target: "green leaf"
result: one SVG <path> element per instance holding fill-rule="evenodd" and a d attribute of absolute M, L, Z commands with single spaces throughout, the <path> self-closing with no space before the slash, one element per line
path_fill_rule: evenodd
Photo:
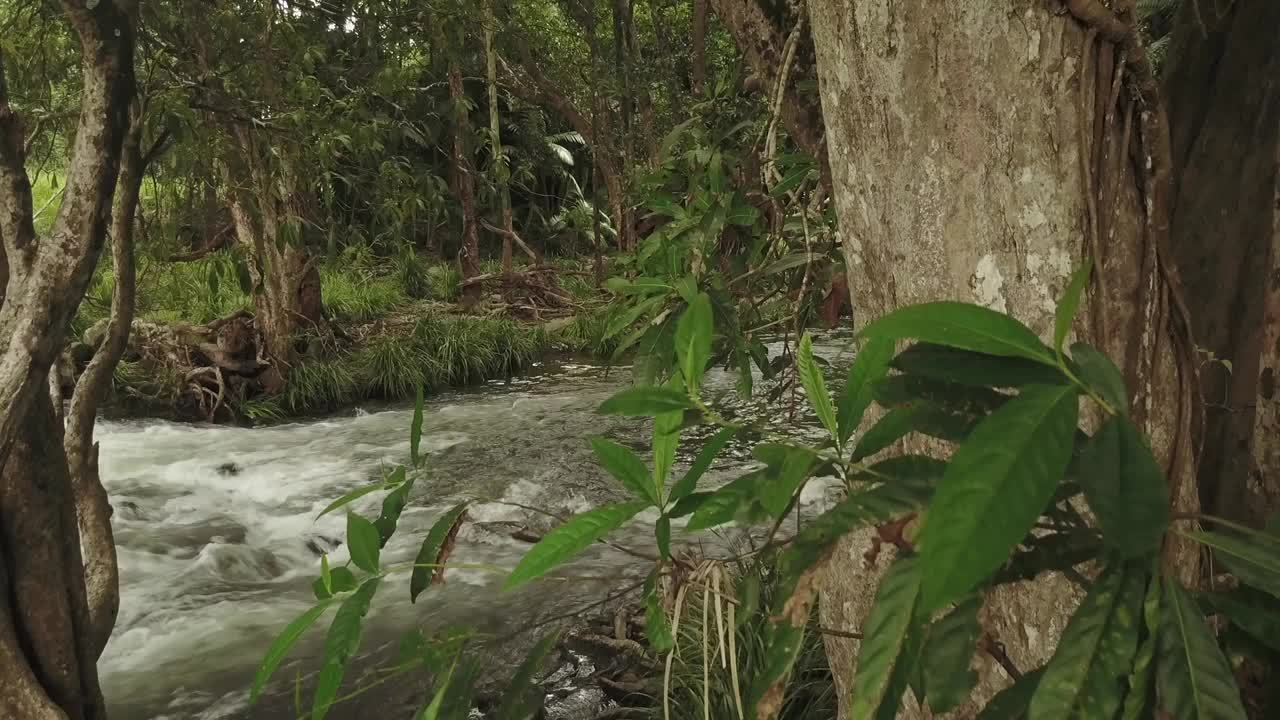
<path fill-rule="evenodd" d="M 1213 549 L 1218 560 L 1243 583 L 1250 585 L 1280 598 L 1280 540 L 1264 534 L 1244 535 L 1228 534 L 1220 532 L 1182 532 L 1181 534 L 1196 540 Z"/>
<path fill-rule="evenodd" d="M 1050 365 L 1057 364 L 1053 352 L 1027 327 L 1007 315 L 977 305 L 944 301 L 913 305 L 896 310 L 873 322 L 859 333 L 859 337 L 902 339 L 913 338 L 935 344 L 1001 356 L 1020 357 Z"/>
<path fill-rule="evenodd" d="M 633 501 L 604 506 L 576 516 L 549 533 L 528 551 L 512 572 L 504 585 L 504 591 L 510 591 L 545 574 L 555 567 L 619 527 L 648 506 L 647 502 Z"/>
<path fill-rule="evenodd" d="M 916 424 L 916 417 L 919 412 L 916 407 L 892 408 L 880 418 L 856 443 L 851 458 L 853 462 L 858 462 L 887 448 L 913 431 Z"/>
<path fill-rule="evenodd" d="M 686 472 L 672 488 L 669 501 L 674 503 L 684 498 L 694 491 L 699 480 L 710 467 L 719 453 L 738 432 L 738 428 L 722 428 L 702 448 Z"/>
<path fill-rule="evenodd" d="M 700 293 L 695 301 L 689 305 L 681 316 L 676 329 L 675 346 L 680 368 L 690 393 L 696 393 L 710 357 L 713 328 L 712 310 L 709 296 L 705 293 Z"/>
<path fill-rule="evenodd" d="M 379 560 L 381 544 L 380 534 L 374 524 L 356 513 L 348 513 L 347 520 L 347 543 L 352 562 L 359 568 L 371 574 L 379 573 Z"/>
<path fill-rule="evenodd" d="M 1121 716 L 1125 720 L 1142 720 L 1153 715 L 1149 710 L 1154 672 L 1155 655 L 1158 642 L 1161 618 L 1161 600 L 1163 593 L 1161 581 L 1157 575 L 1149 579 L 1143 604 L 1144 635 L 1141 641 L 1129 675 L 1129 690 L 1125 698 Z"/>
<path fill-rule="evenodd" d="M 877 589 L 874 602 L 863 625 L 863 634 L 853 681 L 853 695 L 849 716 L 854 720 L 863 720 L 877 716 L 882 703 L 890 702 L 896 705 L 900 698 L 887 697 L 895 667 L 899 661 L 910 629 L 918 613 L 921 585 L 921 565 L 916 557 L 902 557 L 895 562 L 886 573 Z"/>
<path fill-rule="evenodd" d="M 643 594 L 646 615 L 645 628 L 650 647 L 656 653 L 660 654 L 668 651 L 675 645 L 668 619 L 662 605 L 657 583 L 659 570 L 655 568 L 646 579 Z"/>
<path fill-rule="evenodd" d="M 1026 536 L 1052 497 L 1070 459 L 1078 413 L 1076 389 L 1065 386 L 1031 386 L 980 423 L 967 440 L 953 455 L 918 538 L 923 570 L 923 606 L 929 613 L 964 595 L 1005 562 L 1011 550 Z"/>
<path fill-rule="evenodd" d="M 1074 273 L 1056 309 L 1055 320 L 1054 347 L 1057 352 L 1061 352 L 1065 338 L 1069 333 L 1078 308 L 1083 290 L 1089 280 L 1093 260 L 1089 260 Z"/>
<path fill-rule="evenodd" d="M 262 690 L 298 639 L 329 607 L 329 602 L 322 602 L 303 613 L 291 622 L 271 644 L 253 680 L 250 693 L 250 704 L 255 703 Z"/>
<path fill-rule="evenodd" d="M 761 481 L 757 487 L 757 500 L 773 516 L 779 516 L 785 512 L 793 496 L 808 477 L 817 460 L 817 456 L 810 449 L 770 443 L 759 445 L 753 450 L 753 456 L 767 464 Z"/>
<path fill-rule="evenodd" d="M 654 417 L 653 442 L 653 482 L 657 489 L 656 496 L 660 502 L 654 504 L 661 506 L 661 499 L 674 462 L 684 419 L 684 411 L 670 412 Z"/>
<path fill-rule="evenodd" d="M 996 694 L 986 706 L 978 717 L 978 720 L 1019 720 L 1025 716 L 1032 697 L 1036 690 L 1044 672 L 1044 668 L 1039 668 L 1022 676 L 1011 686 Z"/>
<path fill-rule="evenodd" d="M 694 408 L 695 406 L 685 393 L 668 388 L 652 386 L 638 386 L 621 391 L 604 402 L 599 409 L 599 414 L 612 414 L 637 417 L 652 417 L 671 412 Z"/>
<path fill-rule="evenodd" d="M 877 338 L 868 341 L 856 355 L 850 369 L 843 389 L 837 403 L 837 424 L 840 444 L 843 446 L 855 432 L 873 398 L 873 384 L 886 376 L 894 349 L 894 343 L 891 339 Z"/>
<path fill-rule="evenodd" d="M 982 603 L 982 597 L 976 594 L 963 601 L 930 627 L 922 655 L 924 676 L 929 707 L 935 713 L 944 713 L 956 707 L 966 699 L 977 682 L 977 674 L 969 667 L 982 631 L 978 616 Z"/>
<path fill-rule="evenodd" d="M 1104 543 L 1123 557 L 1130 558 L 1158 550 L 1169 523 L 1169 498 L 1163 471 L 1139 432 L 1128 419 L 1116 416 L 1108 420 L 1081 449 L 1077 465 L 1077 476 L 1102 531 Z"/>
<path fill-rule="evenodd" d="M 438 720 L 440 711 L 451 684 L 453 674 L 457 666 L 457 657 L 442 677 L 437 679 L 437 688 L 429 704 L 423 707 L 421 711 L 415 716 L 415 720 Z"/>
<path fill-rule="evenodd" d="M 411 462 L 415 468 L 421 466 L 422 460 L 420 449 L 423 431 L 424 415 L 424 395 L 423 388 L 420 384 L 416 389 L 414 413 L 411 425 L 410 440 L 410 448 Z"/>
<path fill-rule="evenodd" d="M 1264 645 L 1280 653 L 1280 609 L 1274 600 L 1265 594 L 1242 587 L 1228 594 L 1215 594 L 1206 596 L 1208 603 L 1215 613 L 1223 615 L 1243 631 Z"/>
<path fill-rule="evenodd" d="M 833 438 L 838 438 L 837 418 L 820 369 L 814 359 L 813 355 L 811 335 L 806 332 L 800 342 L 797 352 L 797 371 L 801 382 L 816 414 Z"/>
<path fill-rule="evenodd" d="M 380 535 L 380 546 L 385 546 L 394 533 L 398 524 L 398 520 L 408 502 L 408 495 L 414 484 L 412 479 L 406 479 L 406 468 L 400 466 L 393 473 L 388 483 L 398 483 L 395 489 L 384 497 L 379 517 L 373 522 Z"/>
<path fill-rule="evenodd" d="M 355 500 L 372 493 L 392 487 L 390 483 L 384 480 L 352 491 L 345 494 L 332 502 L 327 506 L 317 515 L 317 519 L 333 511 L 349 504 Z"/>
<path fill-rule="evenodd" d="M 613 441 L 600 437 L 593 437 L 590 441 L 594 453 L 602 466 L 636 497 L 642 499 L 655 506 L 660 504 L 652 475 L 641 459 L 627 448 Z"/>
<path fill-rule="evenodd" d="M 670 547 L 671 535 L 670 518 L 664 514 L 657 521 L 655 527 L 655 537 L 659 550 L 661 559 L 670 559 Z"/>
<path fill-rule="evenodd" d="M 468 503 L 464 502 L 456 505 L 439 517 L 428 532 L 420 547 L 411 576 L 410 587 L 411 602 L 416 602 L 416 598 L 430 585 L 444 583 L 445 566 L 453 548 L 456 537 L 465 518 Z"/>
<path fill-rule="evenodd" d="M 318 678 L 313 700 L 311 720 L 321 720 L 325 717 L 337 694 L 347 663 L 359 648 L 363 619 L 378 588 L 379 578 L 372 578 L 361 585 L 357 591 L 343 602 L 336 613 L 327 633 L 324 648 L 324 659 Z"/>
<path fill-rule="evenodd" d="M 1065 384 L 1068 380 L 1059 369 L 1017 357 L 1005 357 L 957 349 L 926 343 L 916 343 L 895 357 L 891 364 L 893 368 L 911 375 L 973 387 L 1018 388 L 1033 384 Z"/>
<path fill-rule="evenodd" d="M 1156 679 L 1160 708 L 1176 720 L 1243 720 L 1247 717 L 1240 698 L 1240 693 L 1230 667 L 1205 619 L 1191 595 L 1174 578 L 1164 577 L 1164 593 Z"/>
<path fill-rule="evenodd" d="M 332 579 L 329 565 L 327 555 L 321 555 L 321 582 L 326 593 L 332 594 Z"/>
<path fill-rule="evenodd" d="M 774 686 L 783 686 L 803 646 L 805 629 L 803 625 L 797 627 L 786 621 L 766 624 L 764 643 L 764 656 L 761 660 L 761 667 L 753 683 L 747 706 L 748 717 L 769 717 L 768 713 L 763 708 L 757 709 L 766 698 L 772 698 L 781 692 Z"/>
<path fill-rule="evenodd" d="M 561 634 L 557 631 L 544 636 L 530 651 L 517 670 L 502 696 L 502 701 L 496 716 L 496 720 L 528 720 L 538 716 L 543 709 L 544 692 L 534 681 L 545 663 L 547 655 L 559 640 Z"/>
<path fill-rule="evenodd" d="M 1114 363 L 1104 354 L 1086 343 L 1077 342 L 1071 346 L 1072 357 L 1081 380 L 1111 406 L 1118 415 L 1127 416 L 1129 404 L 1128 393 L 1123 376 Z"/>
<path fill-rule="evenodd" d="M 314 595 L 317 600 L 325 600 L 335 595 L 355 589 L 358 584 L 354 575 L 348 568 L 339 566 L 330 569 L 330 586 L 326 589 L 321 578 L 317 580 L 312 585 Z"/>
<path fill-rule="evenodd" d="M 1083 717 L 1112 718 L 1120 710 L 1124 691 L 1124 681 L 1130 670 L 1138 642 L 1138 629 L 1146 579 L 1143 573 L 1126 571 L 1123 565 L 1112 565 L 1105 569 L 1069 622 L 1029 707 L 1029 720 L 1056 720 L 1060 718 Z"/>
<path fill-rule="evenodd" d="M 763 473 L 759 471 L 754 471 L 740 477 L 715 490 L 695 510 L 686 527 L 688 531 L 704 530 L 730 522 L 736 518 L 740 510 L 749 505 L 755 500 Z"/>

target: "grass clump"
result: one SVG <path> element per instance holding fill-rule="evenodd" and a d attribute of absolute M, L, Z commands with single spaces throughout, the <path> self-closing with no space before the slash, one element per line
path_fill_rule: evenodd
<path fill-rule="evenodd" d="M 356 323 L 367 322 L 386 315 L 408 303 L 409 298 L 396 277 L 379 276 L 356 269 L 352 270 L 334 267 L 321 268 L 321 290 L 325 306 L 332 319 Z"/>
<path fill-rule="evenodd" d="M 346 358 L 304 362 L 291 371 L 284 391 L 276 398 L 283 409 L 294 415 L 320 412 L 336 408 L 358 399 L 359 391 L 358 379 L 353 364 Z"/>
<path fill-rule="evenodd" d="M 455 265 L 448 263 L 442 263 L 431 266 L 426 270 L 425 277 L 429 298 L 441 302 L 456 302 L 461 298 L 462 284 L 461 272 Z"/>
<path fill-rule="evenodd" d="M 389 337 L 379 339 L 352 354 L 351 359 L 363 396 L 399 399 L 413 396 L 418 386 L 435 387 L 439 373 L 436 364 L 436 360 L 415 343 L 399 338 Z"/>

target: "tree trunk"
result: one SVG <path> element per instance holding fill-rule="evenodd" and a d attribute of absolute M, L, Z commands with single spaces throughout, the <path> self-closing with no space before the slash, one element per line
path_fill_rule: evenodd
<path fill-rule="evenodd" d="M 509 171 L 502 146 L 498 100 L 496 51 L 494 44 L 494 26 L 496 21 L 491 0 L 486 3 L 486 27 L 484 36 L 487 71 L 487 82 L 489 111 L 491 156 L 499 192 L 502 226 L 507 234 L 503 236 L 501 259 L 503 272 L 510 273 L 513 268 L 513 239 L 514 231 L 509 189 Z"/>
<path fill-rule="evenodd" d="M 479 275 L 480 269 L 474 183 L 474 178 L 466 141 L 467 127 L 463 80 L 460 65 L 452 58 L 448 69 L 450 94 L 454 107 L 453 128 L 453 166 L 455 191 L 462 206 L 463 218 L 463 240 L 459 258 L 465 299 L 473 303 L 479 299 L 481 288 L 478 284 L 466 285 L 466 281 Z"/>
<path fill-rule="evenodd" d="M 71 149 L 71 159 L 62 202 L 49 235 L 38 238 L 34 232 L 30 185 L 25 168 L 24 125 L 10 105 L 0 56 L 0 239 L 3 249 L 4 288 L 0 322 L 0 498 L 0 692 L 0 717 L 22 720 L 81 720 L 106 716 L 95 663 L 104 637 L 92 622 L 81 549 L 80 486 L 73 486 L 62 442 L 63 432 L 46 386 L 50 366 L 62 348 L 106 238 L 119 171 L 121 149 L 129 124 L 128 111 L 135 94 L 133 63 L 135 17 L 133 5 L 104 0 L 88 10 L 82 2 L 63 2 L 63 10 L 82 47 L 82 108 Z"/>
<path fill-rule="evenodd" d="M 1280 399 L 1274 395 L 1275 374 L 1280 367 L 1280 348 L 1275 345 L 1280 326 L 1280 276 L 1277 272 L 1280 212 L 1277 194 L 1280 159 L 1280 46 L 1275 42 L 1274 29 L 1280 26 L 1280 4 L 1270 0 L 1237 0 L 1218 12 L 1197 12 L 1192 3 L 1184 3 L 1175 24 L 1164 81 L 1169 106 L 1176 189 L 1173 206 L 1172 247 L 1193 308 L 1193 332 L 1199 347 L 1231 365 L 1205 360 L 1201 374 L 1206 410 L 1200 478 L 1201 499 L 1206 511 L 1259 527 L 1280 508 Z"/>
<path fill-rule="evenodd" d="M 302 237 L 302 203 L 296 176 L 283 160 L 271 162 L 269 153 L 262 150 L 253 130 L 238 124 L 228 127 L 240 154 L 225 166 L 230 197 L 228 203 L 237 240 L 248 250 L 253 260 L 248 266 L 254 287 L 255 324 L 259 338 L 258 358 L 269 367 L 261 375 L 262 386 L 269 392 L 279 392 L 285 385 L 289 373 L 297 363 L 296 342 L 300 331 L 323 325 L 322 291 L 318 268 Z"/>
<path fill-rule="evenodd" d="M 1167 229 L 1168 141 L 1141 48 L 1114 23 L 1095 33 L 1070 14 L 1055 15 L 1041 0 L 935 2 L 931 0 L 810 0 L 827 139 L 855 321 L 860 325 L 903 305 L 945 299 L 973 301 L 1014 315 L 1044 336 L 1052 333 L 1055 304 L 1074 269 L 1091 255 L 1099 266 L 1075 334 L 1106 352 L 1124 369 L 1132 396 L 1132 416 L 1149 434 L 1170 475 L 1176 507 L 1181 511 L 1196 510 L 1191 431 L 1194 367 L 1185 325 L 1164 254 Z M 1058 574 L 992 593 L 983 612 L 985 628 L 1024 672 L 1040 665 L 1051 653 L 1080 594 Z M 824 626 L 859 631 L 877 582 L 878 569 L 862 567 L 872 532 L 846 538 L 828 568 L 821 607 Z M 1116 43 L 1125 43 L 1134 81 L 1155 110 L 1139 114 L 1115 83 Z M 849 698 L 856 643 L 828 636 L 827 647 L 842 698 Z M 1001 669 L 983 657 L 977 699 L 988 698 L 1008 681 Z M 1183 577 L 1195 577 L 1195 554 L 1173 544 L 1165 552 Z"/>
<path fill-rule="evenodd" d="M 692 24 L 692 57 L 691 87 L 694 95 L 700 97 L 704 96 L 707 76 L 706 43 L 708 12 L 708 0 L 694 0 L 694 4 Z"/>

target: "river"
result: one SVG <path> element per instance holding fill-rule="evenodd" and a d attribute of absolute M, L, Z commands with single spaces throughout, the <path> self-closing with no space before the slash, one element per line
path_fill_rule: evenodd
<path fill-rule="evenodd" d="M 187 425 L 153 421 L 100 422 L 101 473 L 116 511 L 113 521 L 121 571 L 121 612 L 99 666 L 112 720 L 271 718 L 293 717 L 291 680 L 316 669 L 326 619 L 312 628 L 279 671 L 271 695 L 250 709 L 246 690 L 269 642 L 290 620 L 314 603 L 309 585 L 319 572 L 319 552 L 329 551 L 330 563 L 345 563 L 343 513 L 315 517 L 333 499 L 376 478 L 408 457 L 411 409 L 398 407 L 355 411 L 317 421 L 254 429 Z M 462 499 L 473 502 L 451 563 L 512 568 L 529 546 L 504 534 L 502 522 L 546 529 L 548 520 L 506 501 L 568 515 L 622 497 L 618 484 L 596 466 L 585 439 L 602 433 L 647 454 L 647 432 L 641 422 L 596 414 L 598 404 L 629 382 L 627 370 L 550 362 L 510 380 L 428 399 L 423 440 L 428 466 L 384 556 L 390 562 L 409 560 L 435 517 Z M 363 653 L 348 670 L 346 688 L 375 667 L 404 630 L 469 626 L 497 638 L 592 602 L 649 570 L 642 561 L 598 544 L 560 571 L 568 580 L 537 582 L 513 594 L 500 593 L 501 573 L 456 567 L 411 606 L 403 574 L 385 583 L 366 623 Z M 403 711 L 379 705 L 379 717 L 409 717 L 409 705 L 421 698 L 421 678 L 415 678 L 388 702 L 405 704 Z M 628 546 L 652 551 L 652 516 L 642 515 L 621 537 Z M 357 703 L 335 706 L 330 718 L 367 717 Z M 726 481 L 745 459 L 723 463 L 707 482 Z M 381 493 L 358 500 L 353 509 L 375 517 Z M 717 373 L 709 381 L 710 391 L 729 392 L 733 377 Z M 820 505 L 829 493 L 829 484 L 816 483 L 806 499 Z M 847 343 L 836 336 L 818 347 L 834 358 Z M 763 414 L 773 424 L 785 425 L 785 413 Z M 732 542 L 724 533 L 715 542 Z"/>

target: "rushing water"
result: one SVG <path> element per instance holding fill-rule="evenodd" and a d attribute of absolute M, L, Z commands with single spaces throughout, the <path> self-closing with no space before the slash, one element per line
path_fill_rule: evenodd
<path fill-rule="evenodd" d="M 408 457 L 410 409 L 391 409 L 269 428 L 252 429 L 182 425 L 156 421 L 100 423 L 101 473 L 116 510 L 114 525 L 121 570 L 121 610 L 115 633 L 99 664 L 113 719 L 294 717 L 289 680 L 316 668 L 325 619 L 309 632 L 278 672 L 274 696 L 249 709 L 246 689 L 273 635 L 313 602 L 309 584 L 318 574 L 319 554 L 328 551 L 331 562 L 345 562 L 343 513 L 316 518 L 322 508 L 343 493 L 370 482 Z M 545 368 L 509 382 L 438 397 L 428 402 L 423 442 L 429 471 L 418 481 L 396 537 L 384 552 L 384 563 L 410 560 L 427 527 L 444 509 L 464 499 L 474 501 L 451 562 L 461 566 L 512 567 L 529 547 L 503 532 L 516 524 L 544 530 L 548 520 L 505 501 L 567 514 L 620 498 L 620 488 L 595 465 L 585 439 L 602 433 L 644 452 L 647 443 L 641 423 L 595 414 L 598 404 L 627 383 L 627 372 L 569 365 Z M 362 651 L 384 654 L 405 629 L 466 625 L 498 638 L 586 604 L 648 571 L 641 562 L 598 544 L 561 571 L 566 580 L 535 583 L 511 595 L 498 592 L 503 575 L 481 569 L 451 568 L 445 585 L 432 588 L 411 606 L 403 573 L 384 584 L 367 621 Z M 645 515 L 624 537 L 629 546 L 652 549 Z M 363 515 L 374 516 L 382 495 L 376 492 L 353 505 Z M 334 707 L 333 718 L 370 716 L 358 703 Z M 407 709 L 378 705 L 377 716 L 407 717 Z M 409 704 L 420 697 L 415 682 L 396 702 Z M 361 673 L 357 661 L 348 671 L 348 687 Z M 728 390 L 733 381 L 723 376 L 714 385 Z"/>

